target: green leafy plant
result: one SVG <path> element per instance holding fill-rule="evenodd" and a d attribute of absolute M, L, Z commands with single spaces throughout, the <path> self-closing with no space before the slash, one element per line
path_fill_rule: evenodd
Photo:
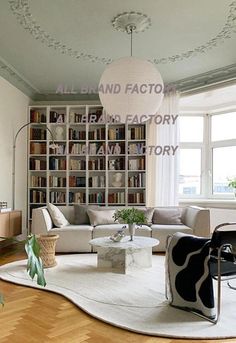
<path fill-rule="evenodd" d="M 19 241 L 11 238 L 11 240 L 17 243 L 17 245 L 25 244 L 25 250 L 27 254 L 28 258 L 27 265 L 27 271 L 32 280 L 33 280 L 36 275 L 37 277 L 37 284 L 41 286 L 46 286 L 46 281 L 44 275 L 44 271 L 42 261 L 40 257 L 40 246 L 35 235 L 29 235 L 25 241 Z M 0 304 L 4 304 L 3 294 L 0 294 Z M 6 239 L 6 237 L 0 237 L 2 239 Z"/>
<path fill-rule="evenodd" d="M 35 235 L 30 235 L 32 236 L 29 236 L 25 244 L 25 249 L 28 256 L 27 269 L 28 272 L 33 281 L 34 278 L 36 274 L 37 276 L 37 284 L 45 287 L 46 283 L 44 275 L 44 271 L 42 261 L 40 257 L 40 246 L 37 240 Z"/>
<path fill-rule="evenodd" d="M 229 179 L 228 187 L 230 187 L 236 189 L 236 177 L 232 179 Z"/>
<path fill-rule="evenodd" d="M 130 224 L 143 224 L 147 223 L 147 221 L 146 217 L 143 212 L 137 209 L 133 208 L 129 208 L 127 209 L 117 210 L 113 216 L 115 221 L 122 221 L 123 223 Z"/>

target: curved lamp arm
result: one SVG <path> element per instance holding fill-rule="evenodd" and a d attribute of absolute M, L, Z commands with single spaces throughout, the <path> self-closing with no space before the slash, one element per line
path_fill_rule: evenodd
<path fill-rule="evenodd" d="M 20 132 L 26 127 L 34 123 L 29 122 L 20 127 L 16 134 L 15 134 L 13 142 L 13 151 L 12 170 L 12 208 L 14 211 L 15 207 L 15 166 L 16 150 L 16 146 L 17 138 Z M 50 147 L 54 149 L 58 147 L 57 146 L 55 143 L 53 134 L 51 130 L 46 126 L 44 128 L 50 133 L 52 144 L 50 144 Z"/>

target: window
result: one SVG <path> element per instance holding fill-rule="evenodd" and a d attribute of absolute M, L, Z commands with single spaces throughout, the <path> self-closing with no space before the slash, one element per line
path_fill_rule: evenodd
<path fill-rule="evenodd" d="M 187 116 L 182 116 L 184 117 L 180 117 L 180 122 L 179 120 L 180 126 L 180 141 L 183 142 L 202 142 L 203 140 L 203 117 Z"/>
<path fill-rule="evenodd" d="M 213 194 L 228 194 L 233 193 L 233 189 L 228 187 L 228 183 L 229 183 L 228 179 L 234 177 L 236 174 L 236 160 L 235 162 L 236 154 L 236 146 L 229 146 L 231 147 L 226 147 L 214 148 L 213 151 Z"/>
<path fill-rule="evenodd" d="M 234 190 L 228 186 L 229 179 L 236 177 L 236 111 L 225 113 L 221 113 L 197 115 L 184 115 L 180 116 L 180 162 L 179 191 L 180 197 L 185 198 L 199 197 L 210 198 L 232 198 Z"/>
<path fill-rule="evenodd" d="M 218 141 L 231 139 L 235 139 L 236 137 L 236 130 L 235 132 L 236 124 L 236 112 L 232 112 L 234 113 L 227 113 L 216 115 L 212 115 L 211 136 L 211 140 L 214 141 Z"/>
<path fill-rule="evenodd" d="M 179 194 L 183 197 L 195 197 L 201 195 L 202 187 L 202 180 L 201 176 L 202 164 L 203 138 L 203 134 L 204 120 L 203 116 L 182 116 L 179 118 L 180 130 L 180 164 L 179 187 Z"/>
<path fill-rule="evenodd" d="M 212 163 L 212 196 L 221 196 L 228 197 L 233 194 L 233 189 L 228 187 L 229 179 L 236 177 L 236 164 L 235 160 L 236 154 L 236 133 L 235 129 L 236 125 L 236 112 L 232 112 L 228 113 L 224 113 L 215 115 L 211 115 L 211 139 Z"/>
<path fill-rule="evenodd" d="M 179 193 L 185 195 L 199 195 L 201 192 L 201 149 L 181 149 L 180 152 L 180 170 L 179 189 Z"/>

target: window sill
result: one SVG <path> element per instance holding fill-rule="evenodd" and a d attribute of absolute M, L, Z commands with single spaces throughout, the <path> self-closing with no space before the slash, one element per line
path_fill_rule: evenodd
<path fill-rule="evenodd" d="M 179 204 L 183 206 L 190 205 L 196 205 L 202 207 L 216 208 L 229 209 L 236 209 L 236 198 L 235 200 L 233 199 L 181 199 L 180 201 L 179 199 Z"/>

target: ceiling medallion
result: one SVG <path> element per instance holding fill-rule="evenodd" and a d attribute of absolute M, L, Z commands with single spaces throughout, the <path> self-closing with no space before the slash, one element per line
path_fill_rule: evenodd
<path fill-rule="evenodd" d="M 45 31 L 33 17 L 30 11 L 29 0 L 8 0 L 12 11 L 21 25 L 36 39 L 40 41 L 48 47 L 56 50 L 63 54 L 65 54 L 77 59 L 82 59 L 91 62 L 97 62 L 105 64 L 109 64 L 112 62 L 112 58 L 98 56 L 81 52 L 72 48 L 64 43 L 54 38 L 49 32 Z M 233 0 L 229 7 L 229 12 L 225 24 L 220 32 L 210 40 L 205 43 L 190 50 L 171 56 L 159 58 L 155 58 L 152 62 L 156 64 L 163 64 L 177 62 L 205 53 L 221 44 L 223 44 L 226 39 L 230 39 L 235 32 L 236 34 L 236 0 Z M 137 12 L 126 12 L 129 13 L 133 13 L 137 16 Z M 140 13 L 141 17 L 145 16 Z"/>
<path fill-rule="evenodd" d="M 132 31 L 136 33 L 143 32 L 151 26 L 151 20 L 147 15 L 140 13 L 142 12 L 136 12 L 132 11 L 130 12 L 126 12 L 119 14 L 113 18 L 112 22 L 112 25 L 116 30 L 129 33 L 132 26 Z"/>
<path fill-rule="evenodd" d="M 162 76 L 154 65 L 149 61 L 134 57 L 133 56 L 133 32 L 139 33 L 143 31 L 151 25 L 151 20 L 145 14 L 134 12 L 125 12 L 117 16 L 112 20 L 112 24 L 115 29 L 124 32 L 130 36 L 130 57 L 119 58 L 107 66 L 103 72 L 99 84 L 99 97 L 103 107 L 109 115 L 118 115 L 122 123 L 127 120 L 127 115 L 136 116 L 143 118 L 143 114 L 152 115 L 156 113 L 160 107 L 163 99 L 164 93 L 163 91 L 164 87 Z M 155 85 L 155 89 L 143 90 L 137 91 L 140 85 L 144 88 Z M 116 85 L 116 91 L 109 91 L 107 86 L 111 85 Z M 147 116 L 145 120 L 149 120 Z"/>

